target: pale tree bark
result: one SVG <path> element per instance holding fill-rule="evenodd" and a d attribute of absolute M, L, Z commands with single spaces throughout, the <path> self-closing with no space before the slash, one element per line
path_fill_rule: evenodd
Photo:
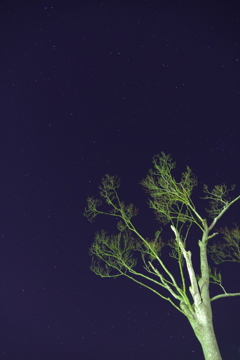
<path fill-rule="evenodd" d="M 211 307 L 210 303 L 205 305 L 204 302 L 195 308 L 195 313 L 192 317 L 188 318 L 191 325 L 196 336 L 201 344 L 204 355 L 205 360 L 222 360 L 215 334 L 212 322 L 212 314 Z"/>
<path fill-rule="evenodd" d="M 207 248 L 209 228 L 205 219 L 203 222 L 204 229 L 202 238 L 199 242 L 200 252 L 200 257 L 201 277 L 198 282 L 193 267 L 191 259 L 191 251 L 186 251 L 179 234 L 178 230 L 173 226 L 171 226 L 184 257 L 185 258 L 191 285 L 190 290 L 194 303 L 192 305 L 181 303 L 181 307 L 188 319 L 196 336 L 201 344 L 205 360 L 222 360 L 215 334 L 213 326 L 211 305 L 209 293 L 209 269 L 207 255 Z"/>

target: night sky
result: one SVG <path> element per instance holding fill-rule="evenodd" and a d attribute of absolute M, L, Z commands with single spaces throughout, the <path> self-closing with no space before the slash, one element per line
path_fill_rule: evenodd
<path fill-rule="evenodd" d="M 199 185 L 194 194 L 194 202 L 204 216 L 204 203 L 200 198 L 203 184 L 236 184 L 235 196 L 240 194 L 240 143 L 240 8 L 237 1 L 192 1 L 188 0 L 134 1 L 13 1 L 1 1 L 0 39 L 1 103 L 1 239 L 0 262 L 1 268 L 0 293 L 1 323 L 0 359 L 13 360 L 140 360 L 203 359 L 202 350 L 186 318 L 168 303 L 149 291 L 125 278 L 102 279 L 89 270 L 91 261 L 88 251 L 97 230 L 105 229 L 116 233 L 116 220 L 99 216 L 91 225 L 83 215 L 87 196 L 98 196 L 98 187 L 103 176 L 107 173 L 121 177 L 120 196 L 127 203 L 133 202 L 140 210 L 135 222 L 144 236 L 151 237 L 160 225 L 147 205 L 147 195 L 138 183 L 152 166 L 152 157 L 162 151 L 170 155 L 177 162 L 176 177 L 189 165 L 198 178 Z M 213 301 L 214 324 L 223 359 L 240 360 L 240 298 Z M 224 264 L 220 266 L 226 288 L 229 292 L 240 291 L 240 264 Z M 240 203 L 236 203 L 222 220 L 222 226 L 239 221 Z M 198 265 L 198 252 L 193 255 L 193 262 Z M 165 252 L 167 264 L 173 261 Z M 169 233 L 169 226 L 165 226 L 166 237 Z"/>

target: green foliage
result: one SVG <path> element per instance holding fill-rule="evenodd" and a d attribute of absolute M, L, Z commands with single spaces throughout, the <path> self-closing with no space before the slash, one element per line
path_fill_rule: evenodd
<path fill-rule="evenodd" d="M 218 216 L 224 208 L 225 207 L 231 202 L 231 198 L 228 195 L 230 191 L 234 190 L 235 186 L 233 184 L 229 190 L 226 185 L 222 184 L 223 185 L 218 185 L 214 186 L 213 190 L 209 191 L 208 187 L 209 186 L 205 185 L 204 186 L 203 192 L 207 194 L 203 199 L 208 199 L 209 201 L 209 208 L 205 208 L 210 218 L 214 218 Z"/>
<path fill-rule="evenodd" d="M 225 261 L 240 261 L 240 231 L 237 227 L 233 230 L 220 229 L 218 233 L 210 233 L 219 219 L 240 196 L 232 200 L 228 196 L 229 191 L 234 188 L 227 189 L 225 184 L 215 186 L 211 192 L 205 184 L 204 191 L 206 195 L 204 199 L 209 201 L 209 208 L 207 212 L 212 221 L 209 226 L 206 219 L 202 218 L 196 209 L 191 197 L 193 189 L 197 186 L 197 179 L 189 167 L 182 174 L 179 182 L 173 177 L 172 172 L 176 165 L 169 156 L 162 152 L 153 158 L 154 169 L 151 169 L 145 179 L 140 182 L 150 196 L 149 205 L 154 211 L 159 221 L 163 224 L 170 224 L 175 237 L 163 243 L 161 236 L 162 229 L 157 231 L 152 239 L 143 237 L 134 226 L 133 219 L 138 213 L 138 209 L 132 204 L 126 204 L 120 200 L 118 192 L 120 185 L 120 179 L 116 176 L 105 175 L 99 187 L 101 199 L 88 198 L 84 214 L 91 223 L 99 215 L 108 215 L 118 219 L 117 226 L 118 234 L 108 235 L 106 231 L 97 232 L 93 243 L 90 249 L 92 260 L 91 270 L 96 274 L 102 277 L 115 277 L 123 275 L 152 291 L 169 302 L 182 313 L 189 317 L 195 311 L 189 299 L 189 292 L 186 285 L 186 270 L 188 273 L 190 285 L 189 289 L 195 306 L 201 305 L 202 299 L 201 289 L 208 289 L 209 282 L 219 285 L 224 293 L 216 296 L 212 300 L 226 296 L 234 296 L 240 294 L 227 294 L 222 284 L 221 275 L 215 271 L 209 271 L 208 261 L 206 257 L 209 240 L 220 233 L 224 236 L 225 243 L 216 243 L 209 247 L 209 251 L 216 264 Z M 197 277 L 193 268 L 190 251 L 187 251 L 187 238 L 192 225 L 197 225 L 202 233 L 202 239 L 198 241 L 200 254 L 201 274 Z M 168 245 L 171 249 L 170 256 L 177 261 L 180 275 L 180 285 L 162 259 L 162 248 Z M 172 297 L 166 297 L 155 289 L 156 284 L 168 291 Z M 137 259 L 142 259 L 143 272 L 137 271 L 137 261 L 135 257 L 136 253 L 140 255 Z M 149 282 L 155 286 L 148 286 Z M 200 284 L 204 284 L 203 288 Z"/>
<path fill-rule="evenodd" d="M 176 164 L 172 160 L 170 156 L 162 152 L 161 155 L 156 155 L 153 159 L 154 169 L 149 170 L 149 173 L 146 178 L 141 181 L 141 183 L 146 190 L 150 195 L 149 206 L 153 209 L 159 221 L 164 224 L 170 223 L 174 224 L 190 222 L 196 222 L 200 227 L 201 225 L 202 219 L 196 211 L 193 203 L 191 199 L 191 195 L 194 187 L 197 186 L 197 180 L 189 167 L 188 166 L 186 171 L 182 173 L 181 181 L 177 182 L 173 177 L 171 172 L 175 168 Z"/>
<path fill-rule="evenodd" d="M 220 241 L 216 242 L 211 246 L 209 246 L 208 250 L 213 260 L 216 264 L 219 264 L 223 262 L 240 262 L 240 230 L 238 226 L 236 225 L 233 229 L 229 230 L 227 227 L 219 229 L 218 232 L 223 235 L 223 240 L 224 238 L 225 242 Z"/>
<path fill-rule="evenodd" d="M 107 174 L 102 179 L 102 185 L 99 186 L 100 191 L 100 195 L 110 207 L 110 211 L 106 212 L 98 210 L 102 204 L 102 200 L 91 197 L 87 198 L 87 208 L 85 208 L 84 216 L 91 222 L 93 221 L 98 214 L 112 215 L 112 216 L 121 218 L 125 222 L 119 223 L 119 227 L 123 230 L 127 224 L 125 223 L 130 223 L 132 217 L 137 215 L 138 210 L 133 204 L 125 205 L 124 202 L 121 202 L 118 195 L 117 190 L 120 186 L 120 179 L 116 176 L 111 176 Z"/>
<path fill-rule="evenodd" d="M 132 256 L 132 251 L 136 248 L 134 239 L 131 235 L 130 231 L 125 231 L 115 235 L 107 236 L 107 231 L 96 232 L 95 240 L 90 249 L 90 255 L 94 256 L 91 268 L 91 270 L 102 277 L 118 276 L 135 266 L 137 262 Z M 111 275 L 111 270 L 113 269 L 117 270 L 117 274 Z"/>
<path fill-rule="evenodd" d="M 99 213 L 99 210 L 98 212 L 97 207 L 100 207 L 102 205 L 102 201 L 98 199 L 95 199 L 91 197 L 90 196 L 87 200 L 88 207 L 86 208 L 85 209 L 84 215 L 91 223 Z"/>
<path fill-rule="evenodd" d="M 161 255 L 162 248 L 166 245 L 162 240 L 161 236 L 160 235 L 162 231 L 162 229 L 155 232 L 155 234 L 154 239 L 148 239 L 147 237 L 145 242 L 137 242 L 136 250 L 140 252 L 144 260 L 153 262 L 151 261 L 158 259 Z"/>

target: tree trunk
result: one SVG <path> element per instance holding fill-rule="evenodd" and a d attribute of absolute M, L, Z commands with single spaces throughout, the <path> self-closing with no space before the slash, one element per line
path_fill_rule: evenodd
<path fill-rule="evenodd" d="M 211 304 L 207 304 L 201 303 L 200 305 L 194 308 L 194 316 L 190 318 L 188 317 L 195 334 L 201 344 L 204 355 L 205 360 L 222 360 L 215 334 L 212 322 Z"/>

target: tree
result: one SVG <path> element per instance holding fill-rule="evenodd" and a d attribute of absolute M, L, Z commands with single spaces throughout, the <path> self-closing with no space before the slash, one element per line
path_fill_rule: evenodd
<path fill-rule="evenodd" d="M 112 216 L 119 219 L 117 224 L 118 234 L 109 235 L 104 230 L 96 233 L 95 240 L 90 249 L 92 260 L 91 270 L 96 274 L 102 277 L 112 277 L 125 276 L 152 291 L 163 299 L 168 301 L 181 313 L 187 317 L 201 345 L 206 360 L 221 360 L 221 356 L 213 328 L 211 302 L 224 297 L 239 296 L 240 293 L 228 293 L 222 284 L 221 274 L 215 269 L 210 269 L 208 259 L 208 253 L 216 264 L 227 261 L 240 262 L 240 229 L 236 226 L 230 230 L 226 228 L 213 231 L 218 221 L 235 202 L 240 199 L 240 195 L 232 199 L 229 196 L 229 192 L 234 189 L 233 185 L 229 190 L 225 184 L 215 186 L 211 191 L 205 184 L 203 190 L 205 199 L 208 203 L 207 213 L 208 221 L 199 214 L 191 198 L 193 190 L 197 185 L 197 180 L 189 167 L 182 174 L 181 181 L 177 182 L 173 176 L 172 171 L 176 165 L 169 156 L 162 152 L 153 158 L 154 169 L 149 170 L 148 175 L 140 183 L 150 195 L 149 206 L 154 210 L 157 220 L 163 225 L 169 224 L 175 238 L 163 242 L 161 234 L 162 230 L 157 231 L 153 239 L 145 238 L 139 233 L 132 220 L 138 213 L 137 208 L 132 204 L 127 205 L 120 200 L 118 192 L 120 181 L 118 177 L 107 175 L 103 178 L 100 188 L 100 196 L 106 202 L 108 210 L 102 209 L 102 200 L 91 197 L 87 199 L 87 206 L 84 215 L 92 222 L 98 214 Z M 187 250 L 187 239 L 195 226 L 201 233 L 201 238 L 198 242 L 200 261 L 200 275 L 196 274 L 193 268 L 191 251 Z M 176 281 L 176 276 L 171 272 L 162 258 L 162 249 L 165 245 L 170 247 L 170 256 L 176 260 L 178 264 L 180 281 Z M 219 285 L 221 290 L 219 294 L 210 298 L 209 287 L 211 283 Z M 213 242 L 213 238 L 220 234 L 223 235 L 223 242 Z M 140 257 L 143 271 L 139 272 L 137 264 Z M 134 256 L 137 251 L 140 255 L 137 260 Z M 166 296 L 163 289 L 167 290 L 170 295 Z M 158 285 L 160 290 L 155 290 Z"/>

